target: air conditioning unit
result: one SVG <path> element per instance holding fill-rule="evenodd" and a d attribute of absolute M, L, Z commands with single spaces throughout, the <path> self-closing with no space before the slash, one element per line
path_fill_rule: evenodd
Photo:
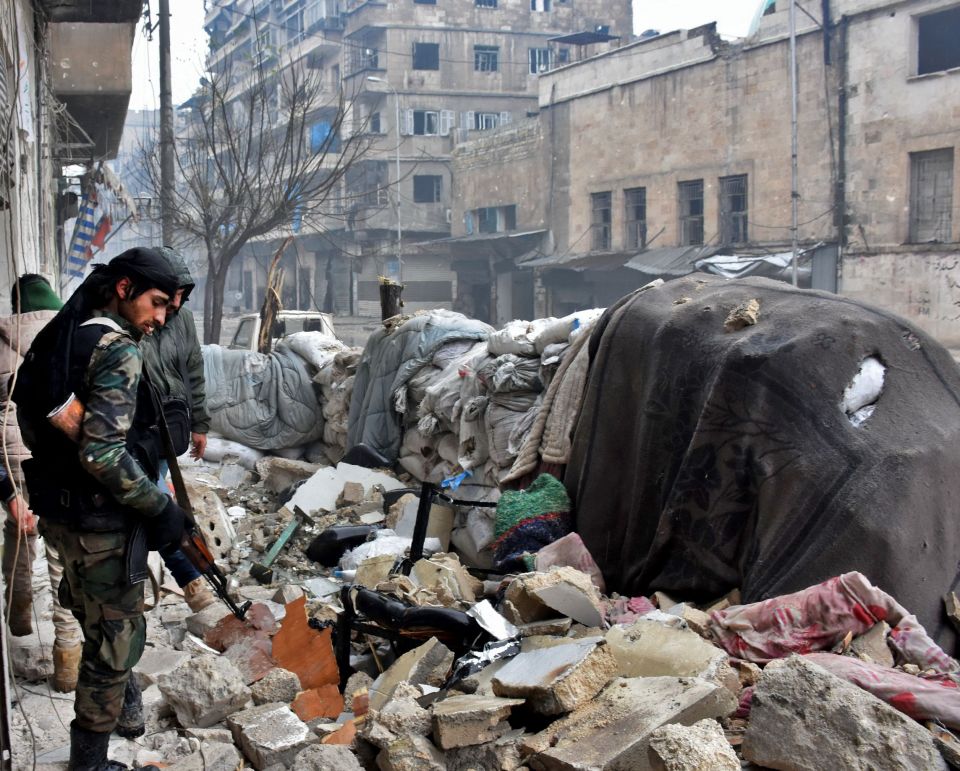
<path fill-rule="evenodd" d="M 449 207 L 445 211 L 445 220 L 447 224 L 451 224 L 452 222 L 452 211 Z"/>

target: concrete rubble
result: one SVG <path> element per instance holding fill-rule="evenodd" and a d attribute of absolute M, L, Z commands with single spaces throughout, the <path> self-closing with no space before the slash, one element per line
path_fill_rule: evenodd
<path fill-rule="evenodd" d="M 550 565 L 547 569 L 505 576 L 474 572 L 463 551 L 427 555 L 400 572 L 397 554 L 380 554 L 361 561 L 354 574 L 306 559 L 307 548 L 326 528 L 394 525 L 409 541 L 417 496 L 391 492 L 420 486 L 414 478 L 342 464 L 335 468 L 266 455 L 256 462 L 256 472 L 230 462 L 225 476 L 240 486 L 227 486 L 209 465 L 187 469 L 192 489 L 223 548 L 219 563 L 231 580 L 235 599 L 254 603 L 242 623 L 220 602 L 194 615 L 172 587 L 148 615 L 148 647 L 133 673 L 143 692 L 147 735 L 138 743 L 115 738 L 112 755 L 129 763 L 158 762 L 175 771 L 297 770 L 314 771 L 412 771 L 575 770 L 734 771 L 739 768 L 804 769 L 946 769 L 943 756 L 960 757 L 949 730 L 935 734 L 911 717 L 801 656 L 758 663 L 731 657 L 716 641 L 711 612 L 740 603 L 737 591 L 704 604 L 661 592 L 640 599 L 603 594 L 589 566 Z M 14 640 L 11 660 L 23 686 L 16 701 L 31 718 L 41 771 L 65 770 L 71 695 L 54 702 L 41 680 L 49 674 L 49 620 L 42 619 L 39 639 Z M 931 676 L 919 667 L 895 663 L 890 627 L 882 622 L 832 652 L 896 671 L 899 677 Z M 383 615 L 359 613 L 363 628 L 340 641 L 338 623 L 362 587 L 385 601 Z M 301 524 L 274 562 L 272 582 L 261 586 L 249 572 L 296 516 Z M 13 710 L 14 768 L 32 766 L 31 739 L 22 711 Z M 412 623 L 417 611 L 432 614 Z"/>

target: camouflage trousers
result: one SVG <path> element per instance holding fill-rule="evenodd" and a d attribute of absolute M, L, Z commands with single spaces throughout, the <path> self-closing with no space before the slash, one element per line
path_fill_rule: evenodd
<path fill-rule="evenodd" d="M 111 732 L 115 727 L 122 707 L 126 684 L 132 669 L 140 659 L 145 645 L 144 583 L 131 584 L 127 581 L 124 554 L 128 536 L 125 532 L 79 533 L 57 522 L 46 521 L 41 517 L 39 526 L 41 534 L 54 545 L 61 557 L 63 573 L 59 591 L 61 604 L 75 615 L 82 628 L 84 639 L 75 703 L 76 726 L 86 730 L 101 733 Z"/>

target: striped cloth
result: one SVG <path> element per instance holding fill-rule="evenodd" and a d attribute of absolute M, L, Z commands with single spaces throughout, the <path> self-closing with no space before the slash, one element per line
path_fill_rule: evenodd
<path fill-rule="evenodd" d="M 83 194 L 79 207 L 79 211 L 67 256 L 66 274 L 72 277 L 82 279 L 89 260 L 92 255 L 90 244 L 96 232 L 95 213 L 97 203 L 95 192 L 90 191 Z"/>

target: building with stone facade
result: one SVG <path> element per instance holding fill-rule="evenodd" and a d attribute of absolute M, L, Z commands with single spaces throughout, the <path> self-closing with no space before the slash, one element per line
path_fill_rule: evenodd
<path fill-rule="evenodd" d="M 392 0 L 243 0 L 211 5 L 205 22 L 211 35 L 210 65 L 230 56 L 251 56 L 272 46 L 279 61 L 297 61 L 322 70 L 331 93 L 342 88 L 351 108 L 343 131 L 366 133 L 371 144 L 368 154 L 351 169 L 321 226 L 302 226 L 284 257 L 286 273 L 301 290 L 285 299 L 301 308 L 315 307 L 347 315 L 379 315 L 378 276 L 403 277 L 406 308 L 453 307 L 457 297 L 457 275 L 447 258 L 412 248 L 412 244 L 450 237 L 453 211 L 451 157 L 455 147 L 475 137 L 522 122 L 537 111 L 538 77 L 556 67 L 630 41 L 631 7 L 627 0 Z M 259 307 L 269 259 L 286 233 L 273 233 L 248 247 L 228 281 L 228 309 L 243 310 Z M 510 212 L 491 213 L 509 223 Z"/>
<path fill-rule="evenodd" d="M 527 122 L 459 146 L 454 153 L 453 238 L 427 247 L 439 256 L 441 248 L 461 277 L 461 292 L 485 295 L 486 317 L 498 322 L 521 315 L 559 314 L 584 306 L 605 305 L 654 277 L 682 276 L 713 255 L 740 256 L 738 264 L 791 251 L 791 93 L 787 2 L 765 2 L 766 11 L 749 37 L 736 43 L 719 39 L 713 26 L 659 35 L 551 71 L 540 77 L 539 114 Z M 875 302 L 916 322 L 949 345 L 959 345 L 957 183 L 952 161 L 960 139 L 960 37 L 960 6 L 945 0 L 832 0 L 821 5 L 828 17 L 798 15 L 798 236 L 801 252 L 801 283 Z M 496 234 L 476 233 L 477 213 L 489 208 L 516 209 L 516 220 Z"/>

